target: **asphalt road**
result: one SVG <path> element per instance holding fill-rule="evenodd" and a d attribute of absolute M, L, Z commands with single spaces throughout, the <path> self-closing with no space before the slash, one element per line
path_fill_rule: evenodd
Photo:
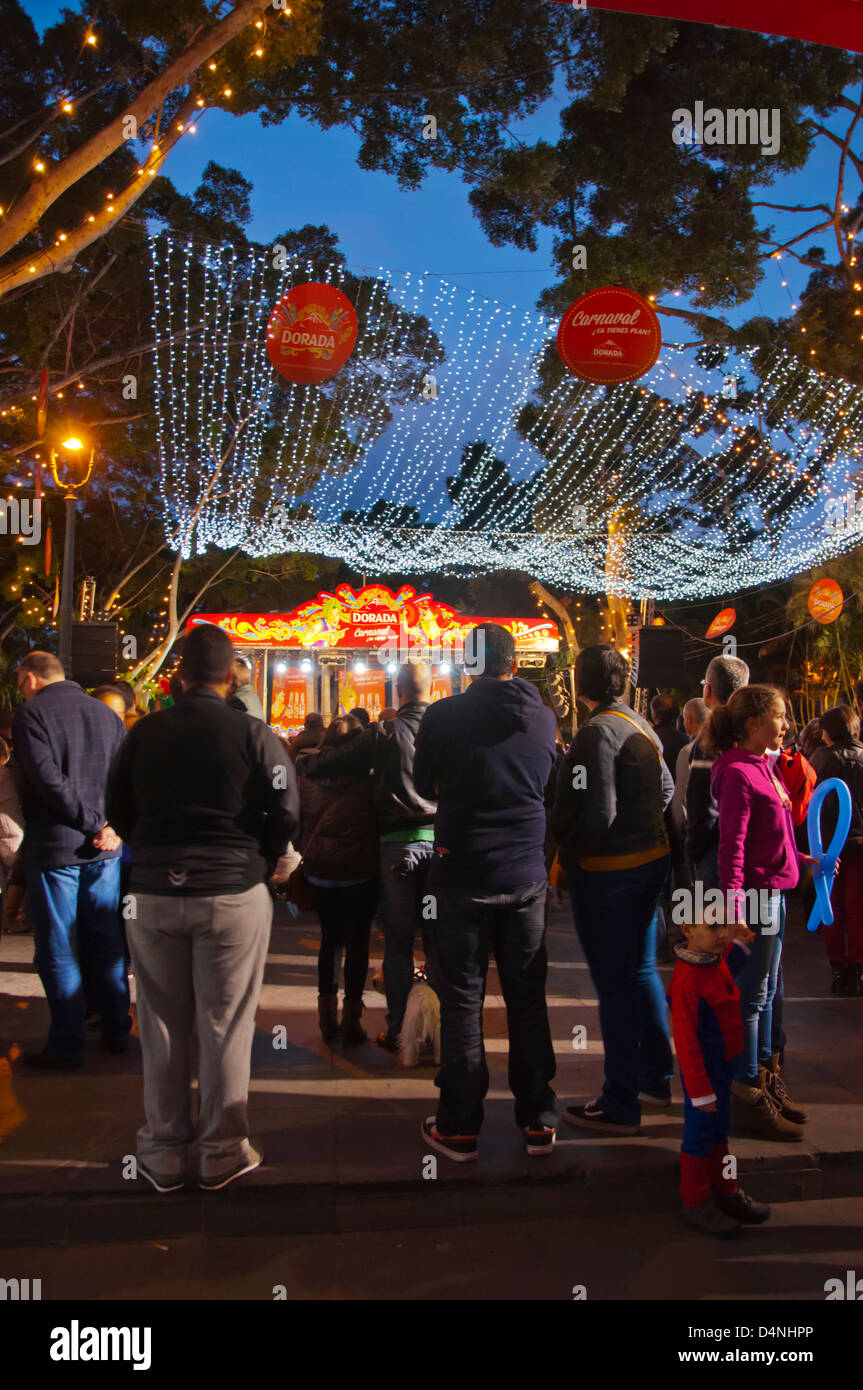
<path fill-rule="evenodd" d="M 848 1269 L 863 1281 L 863 1198 L 778 1204 L 767 1226 L 742 1230 L 733 1241 L 709 1240 L 679 1225 L 675 1214 L 603 1218 L 566 1217 L 440 1229 L 316 1235 L 288 1238 L 183 1239 L 68 1247 L 0 1248 L 0 1278 L 41 1278 L 43 1300 L 274 1300 L 500 1300 L 669 1300 L 826 1301 L 825 1282 L 837 1278 L 846 1283 Z"/>

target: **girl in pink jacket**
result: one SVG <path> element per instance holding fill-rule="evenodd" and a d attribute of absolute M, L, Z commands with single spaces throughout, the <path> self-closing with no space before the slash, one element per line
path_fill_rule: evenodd
<path fill-rule="evenodd" d="M 740 991 L 744 1041 L 732 1088 L 732 1111 L 735 1133 L 787 1141 L 802 1141 L 806 1113 L 789 1098 L 781 1076 L 779 1056 L 772 1048 L 772 1015 L 785 923 L 785 891 L 797 885 L 801 860 L 794 839 L 790 799 L 768 753 L 777 753 L 789 728 L 783 696 L 773 686 L 751 685 L 734 692 L 727 704 L 713 710 L 703 741 L 708 751 L 718 754 L 711 773 L 711 788 L 719 809 L 719 880 L 726 899 L 728 918 L 737 928 L 738 943 L 729 962 Z"/>

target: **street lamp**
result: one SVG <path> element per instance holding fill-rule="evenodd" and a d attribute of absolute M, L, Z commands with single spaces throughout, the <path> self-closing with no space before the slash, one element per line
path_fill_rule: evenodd
<path fill-rule="evenodd" d="M 78 491 L 87 483 L 92 472 L 95 450 L 91 448 L 88 463 L 86 459 L 86 446 L 79 436 L 72 433 L 59 445 L 65 469 L 71 475 L 62 481 L 58 473 L 58 454 L 56 448 L 51 448 L 50 465 L 55 485 L 64 490 L 65 514 L 64 550 L 60 604 L 59 657 L 67 676 L 71 676 L 71 649 L 73 608 L 75 523 Z M 74 470 L 80 472 L 83 466 L 83 476 L 77 481 L 73 481 Z"/>

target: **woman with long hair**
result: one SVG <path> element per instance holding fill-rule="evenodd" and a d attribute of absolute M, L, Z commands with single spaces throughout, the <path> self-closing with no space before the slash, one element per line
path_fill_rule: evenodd
<path fill-rule="evenodd" d="M 704 751 L 715 756 L 710 785 L 719 810 L 719 880 L 737 943 L 730 962 L 740 992 L 745 1046 L 738 1060 L 732 1090 L 732 1111 L 735 1130 L 771 1140 L 802 1141 L 806 1113 L 789 1098 L 782 1079 L 779 1054 L 772 1050 L 772 1014 L 785 925 L 785 892 L 798 884 L 801 858 L 795 844 L 790 798 L 767 753 L 779 750 L 789 727 L 784 698 L 773 686 L 749 685 L 735 691 L 726 704 L 715 707 L 701 739 Z"/>
<path fill-rule="evenodd" d="M 349 717 L 333 719 L 325 732 L 320 748 L 303 751 L 297 758 L 301 807 L 299 845 L 305 876 L 314 887 L 321 934 L 318 962 L 318 1019 L 324 1041 L 332 1041 L 341 1026 L 342 1043 L 347 1046 L 363 1043 L 367 1036 L 362 1027 L 363 995 L 368 968 L 370 931 L 378 893 L 378 846 L 369 780 L 304 776 L 312 761 L 322 765 L 334 752 L 342 749 L 361 732 L 358 723 Z M 338 1019 L 338 974 L 344 950 L 344 996 L 341 1025 Z"/>

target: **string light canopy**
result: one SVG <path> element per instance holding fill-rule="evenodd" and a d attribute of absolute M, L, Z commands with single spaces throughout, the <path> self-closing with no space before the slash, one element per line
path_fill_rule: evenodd
<path fill-rule="evenodd" d="M 387 271 L 356 277 L 339 262 L 327 266 L 281 255 L 161 236 L 150 240 L 156 355 L 157 424 L 166 533 L 172 548 L 201 555 L 211 544 L 261 556 L 300 550 L 340 558 L 361 572 L 474 574 L 517 568 L 555 586 L 662 600 L 703 598 L 775 581 L 824 562 L 863 541 L 863 507 L 841 504 L 853 492 L 863 450 L 863 391 L 775 348 L 664 347 L 657 365 L 638 382 L 596 387 L 549 370 L 558 323 L 516 310 L 425 273 Z M 352 360 L 333 379 L 316 386 L 291 385 L 276 377 L 266 353 L 266 325 L 274 304 L 292 286 L 312 279 L 351 289 L 360 327 Z"/>

